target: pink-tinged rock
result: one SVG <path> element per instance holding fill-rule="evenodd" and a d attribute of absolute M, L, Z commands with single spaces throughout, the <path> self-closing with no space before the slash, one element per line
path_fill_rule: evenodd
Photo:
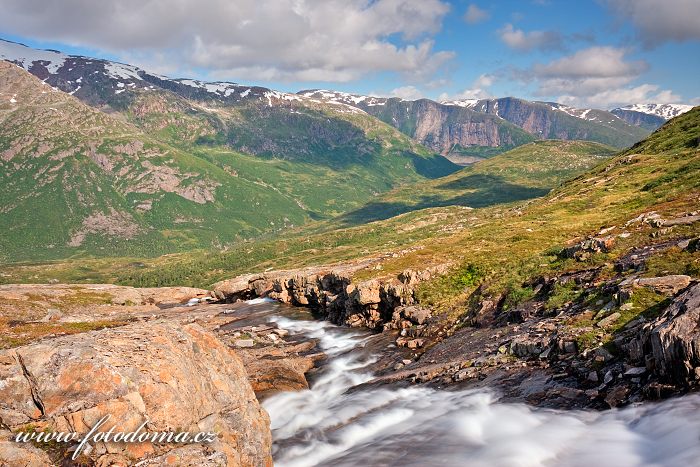
<path fill-rule="evenodd" d="M 63 337 L 0 352 L 0 419 L 12 429 L 18 429 L 30 422 L 34 425 L 60 431 L 86 432 L 107 413 L 112 417 L 104 428 L 114 425 L 118 431 L 130 431 L 148 419 L 147 431 L 216 431 L 219 435 L 218 440 L 207 447 L 226 457 L 229 465 L 259 466 L 271 464 L 269 418 L 257 402 L 240 359 L 235 352 L 197 324 L 183 325 L 158 321 Z M 160 455 L 178 445 L 157 446 L 145 444 L 107 444 L 106 452 L 136 460 Z"/>

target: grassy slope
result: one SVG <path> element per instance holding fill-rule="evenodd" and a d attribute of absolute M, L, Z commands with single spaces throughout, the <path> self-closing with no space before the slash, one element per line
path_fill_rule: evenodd
<path fill-rule="evenodd" d="M 64 265 L 44 266 L 37 280 L 59 277 L 65 280 L 80 281 L 101 276 L 110 281 L 117 280 L 144 285 L 191 283 L 206 285 L 226 276 L 269 267 L 293 266 L 336 261 L 394 249 L 427 238 L 446 235 L 464 223 L 468 215 L 462 206 L 413 212 L 384 221 L 351 228 L 339 228 L 339 219 L 314 224 L 290 232 L 285 235 L 238 245 L 226 253 L 217 254 L 207 253 L 166 257 L 139 268 L 140 260 L 122 260 L 117 263 L 122 276 L 118 277 L 111 269 L 111 264 L 99 260 L 82 262 L 82 270 L 72 270 Z M 439 203 L 455 199 L 469 200 L 478 199 L 487 204 L 495 204 L 522 199 L 523 194 L 530 196 L 540 196 L 562 181 L 562 177 L 570 177 L 593 165 L 609 152 L 608 148 L 594 143 L 576 142 L 537 142 L 475 165 L 450 176 L 400 189 L 386 195 L 388 199 L 416 200 L 431 196 L 437 196 Z M 480 179 L 492 180 L 475 189 L 465 184 L 465 180 L 472 183 L 475 175 Z M 14 270 L 25 277 L 36 267 Z M 503 191 L 504 186 L 522 186 L 519 190 Z M 410 209 L 421 208 L 414 203 Z"/>
<path fill-rule="evenodd" d="M 241 118 L 241 109 L 210 109 L 167 92 L 139 92 L 124 115 L 142 129 L 92 109 L 63 93 L 54 91 L 20 69 L 4 63 L 2 94 L 18 97 L 16 106 L 3 98 L 0 151 L 18 152 L 0 161 L 0 207 L 0 261 L 42 260 L 75 256 L 150 256 L 202 248 L 219 248 L 233 242 L 339 214 L 367 202 L 381 192 L 399 185 L 455 171 L 455 165 L 415 144 L 399 132 L 366 115 L 347 115 L 323 108 L 271 109 L 286 118 L 291 114 L 297 126 L 279 124 L 281 116 L 261 115 L 257 119 Z M 264 145 L 265 127 L 275 124 L 291 138 L 308 127 L 324 134 L 325 139 L 308 137 L 306 146 L 279 137 L 275 144 L 288 150 L 287 154 L 245 155 L 230 140 L 232 133 L 249 135 L 249 144 Z M 80 247 L 68 245 L 87 217 L 117 212 L 110 223 L 132 225 L 134 234 L 105 227 L 97 232 L 88 232 Z M 159 185 L 178 183 L 180 192 L 187 188 L 208 191 L 213 199 L 199 204 Z M 328 147 L 334 124 L 343 126 L 350 136 L 344 146 Z M 143 146 L 135 152 L 125 148 L 136 141 Z M 218 145 L 215 137 L 224 134 L 224 141 Z M 213 141 L 201 141 L 205 136 L 214 136 Z M 151 209 L 135 208 L 150 203 Z"/>
<path fill-rule="evenodd" d="M 421 291 L 421 300 L 435 307 L 453 313 L 461 313 L 473 288 L 460 279 L 475 268 L 484 273 L 482 279 L 494 292 L 518 287 L 525 279 L 566 269 L 572 266 L 555 254 L 571 240 L 594 234 L 604 227 L 621 226 L 641 213 L 656 210 L 663 216 L 673 216 L 696 210 L 700 199 L 700 153 L 694 133 L 700 123 L 700 107 L 670 122 L 650 138 L 648 146 L 640 145 L 631 153 L 623 153 L 563 185 L 545 197 L 514 206 L 502 205 L 467 211 L 459 207 L 435 208 L 413 212 L 375 223 L 318 234 L 243 245 L 228 253 L 207 257 L 206 261 L 187 258 L 163 261 L 138 271 L 126 271 L 119 280 L 139 284 L 149 284 L 179 280 L 196 283 L 200 281 L 208 282 L 233 274 L 273 267 L 287 267 L 343 260 L 393 251 L 403 252 L 385 260 L 380 271 L 365 271 L 364 277 L 395 274 L 406 268 L 422 268 L 447 262 L 455 266 L 449 274 L 425 285 Z M 630 227 L 628 238 L 620 238 L 613 252 L 591 261 L 603 263 L 635 246 L 671 237 L 698 233 L 698 225 L 677 228 L 652 240 L 649 229 Z M 652 269 L 648 273 L 692 272 L 695 259 L 674 251 L 676 258 Z M 662 147 L 664 152 L 656 153 L 654 147 Z"/>
<path fill-rule="evenodd" d="M 445 177 L 395 189 L 357 210 L 343 215 L 339 221 L 346 225 L 350 225 L 384 219 L 407 212 L 425 208 L 445 206 L 465 206 L 478 208 L 543 196 L 561 182 L 590 168 L 614 153 L 612 148 L 597 143 L 577 141 L 539 141 L 524 145 L 492 158 L 485 160 Z"/>

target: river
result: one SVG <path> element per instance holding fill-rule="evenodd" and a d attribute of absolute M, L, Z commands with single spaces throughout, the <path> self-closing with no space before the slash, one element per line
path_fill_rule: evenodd
<path fill-rule="evenodd" d="M 268 320 L 300 337 L 316 339 L 328 358 L 311 378 L 309 390 L 276 394 L 263 402 L 270 416 L 274 443 L 273 456 L 278 467 L 345 466 L 550 466 L 700 466 L 700 395 L 690 395 L 658 403 L 647 403 L 618 410 L 602 411 L 564 411 L 537 408 L 523 404 L 499 402 L 497 393 L 480 390 L 437 390 L 419 386 L 403 387 L 381 386 L 354 387 L 373 379 L 368 367 L 378 358 L 370 349 L 374 335 L 309 319 L 290 318 L 288 313 L 268 315 Z"/>

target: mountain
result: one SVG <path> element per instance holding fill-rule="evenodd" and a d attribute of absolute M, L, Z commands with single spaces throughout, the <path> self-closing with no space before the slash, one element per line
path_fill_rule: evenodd
<path fill-rule="evenodd" d="M 659 127 L 668 120 L 691 110 L 692 106 L 688 105 L 674 104 L 635 104 L 613 109 L 610 112 L 632 125 L 638 126 L 652 130 Z"/>
<path fill-rule="evenodd" d="M 2 54 L 32 72 L 1 61 L 0 89 L 0 199 L 3 205 L 0 214 L 0 255 L 4 260 L 60 258 L 77 254 L 150 256 L 200 248 L 223 248 L 242 240 L 352 210 L 400 184 L 446 175 L 458 167 L 366 113 L 352 107 L 326 104 L 296 96 L 258 88 L 165 79 L 128 65 L 47 51 L 35 51 L 19 44 L 2 42 Z"/>
<path fill-rule="evenodd" d="M 649 131 L 633 126 L 607 111 L 592 109 L 579 109 L 552 102 L 533 102 L 511 97 L 495 99 L 446 101 L 442 104 L 470 109 L 477 112 L 495 115 L 521 128 L 530 134 L 540 139 L 589 140 L 620 148 L 626 147 L 642 139 L 648 135 Z"/>
<path fill-rule="evenodd" d="M 412 101 L 398 98 L 386 98 L 357 95 L 342 92 L 323 90 L 299 91 L 299 95 L 329 103 L 356 107 L 393 126 L 422 144 L 444 155 L 454 162 L 464 164 L 472 163 L 484 156 L 493 155 L 519 145 L 532 141 L 534 137 L 512 124 L 499 117 L 476 112 L 457 106 L 447 106 L 428 99 Z"/>
<path fill-rule="evenodd" d="M 308 90 L 299 92 L 302 96 L 337 104 L 342 104 L 358 108 L 397 128 L 417 141 L 444 155 L 457 163 L 465 164 L 500 153 L 517 146 L 538 139 L 584 140 L 597 142 L 619 148 L 626 147 L 642 139 L 649 134 L 649 130 L 628 123 L 607 111 L 592 109 L 578 109 L 556 103 L 544 102 L 532 102 L 511 97 L 495 99 L 443 101 L 439 103 L 426 99 L 411 101 L 398 98 L 385 98 L 359 95 L 327 90 Z"/>

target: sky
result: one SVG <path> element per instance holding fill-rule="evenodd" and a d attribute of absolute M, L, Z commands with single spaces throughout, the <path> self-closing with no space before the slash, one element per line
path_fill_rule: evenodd
<path fill-rule="evenodd" d="M 555 101 L 578 107 L 610 108 L 631 103 L 682 103 L 700 105 L 700 0 L 224 0 L 64 0 L 56 3 L 43 0 L 1 0 L 0 37 L 36 47 L 120 61 L 169 76 L 254 84 L 290 92 L 319 88 L 374 95 L 445 100 L 513 96 L 534 100 Z"/>

